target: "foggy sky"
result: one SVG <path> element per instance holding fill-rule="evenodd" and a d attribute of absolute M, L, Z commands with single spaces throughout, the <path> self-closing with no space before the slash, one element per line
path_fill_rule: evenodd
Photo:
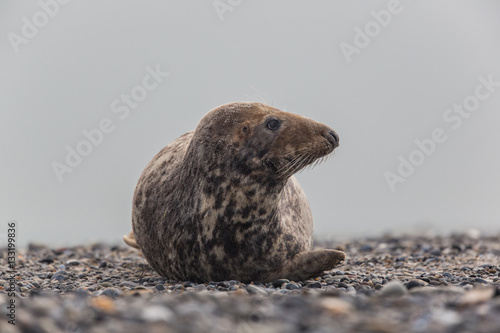
<path fill-rule="evenodd" d="M 313 208 L 316 236 L 339 238 L 395 232 L 447 232 L 475 229 L 496 233 L 500 231 L 500 109 L 500 3 L 496 1 L 301 1 L 129 1 L 68 1 L 45 0 L 38 2 L 0 2 L 0 203 L 1 233 L 5 232 L 10 219 L 18 222 L 18 243 L 38 242 L 59 246 L 95 241 L 118 243 L 131 227 L 131 206 L 133 191 L 143 168 L 163 146 L 194 127 L 205 113 L 222 104 L 237 101 L 264 101 L 280 109 L 315 119 L 337 130 L 341 145 L 327 162 L 297 175 Z M 74 167 L 67 166 L 68 149 L 89 154 L 72 160 Z M 82 143 L 96 128 L 103 134 L 92 137 L 98 145 Z M 71 169 L 58 176 L 54 165 Z M 401 159 L 419 164 L 410 167 Z M 386 178 L 396 181 L 391 187 Z"/>

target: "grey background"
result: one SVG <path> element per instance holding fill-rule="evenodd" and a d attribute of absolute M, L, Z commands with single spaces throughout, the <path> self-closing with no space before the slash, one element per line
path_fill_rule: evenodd
<path fill-rule="evenodd" d="M 472 229 L 499 233 L 500 155 L 500 88 L 455 130 L 443 121 L 444 111 L 473 94 L 480 75 L 500 82 L 500 1 L 401 1 L 402 11 L 348 63 L 339 46 L 342 42 L 353 44 L 355 30 L 374 20 L 369 12 L 386 9 L 389 1 L 239 1 L 220 18 L 212 1 L 72 1 L 59 7 L 59 12 L 15 53 L 7 34 L 21 34 L 23 16 L 30 19 L 41 10 L 38 1 L 0 1 L 0 218 L 7 229 L 7 220 L 18 220 L 18 242 L 24 245 L 32 241 L 60 246 L 94 241 L 121 242 L 121 236 L 130 230 L 131 199 L 138 177 L 151 158 L 166 144 L 195 127 L 199 119 L 213 107 L 232 101 L 264 100 L 276 107 L 321 121 L 338 131 L 342 143 L 330 161 L 297 176 L 309 197 L 315 219 L 315 233 L 320 237 L 352 237 L 390 232 L 448 232 Z M 427 138 L 437 126 L 444 129 L 449 139 L 392 193 L 383 175 L 386 171 L 396 172 L 399 154 L 407 157 L 416 147 L 413 140 Z M 81 130 L 96 128 L 103 117 L 111 119 L 116 128 L 60 183 L 51 166 L 54 161 L 64 163 L 67 145 L 74 148 L 84 137 Z M 141 83 L 148 66 L 171 73 L 124 121 L 111 111 L 111 102 Z"/>

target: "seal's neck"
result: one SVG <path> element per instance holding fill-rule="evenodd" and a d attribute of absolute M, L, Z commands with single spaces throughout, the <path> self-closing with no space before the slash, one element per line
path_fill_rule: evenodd
<path fill-rule="evenodd" d="M 201 214 L 200 219 L 221 219 L 230 224 L 249 223 L 269 223 L 276 219 L 276 214 L 281 196 L 286 180 L 278 179 L 272 171 L 258 159 L 247 156 L 240 157 L 226 150 L 226 154 L 213 154 L 209 157 L 189 159 L 191 161 L 195 161 L 183 175 L 184 181 L 193 185 L 196 195 L 189 199 L 193 208 Z"/>

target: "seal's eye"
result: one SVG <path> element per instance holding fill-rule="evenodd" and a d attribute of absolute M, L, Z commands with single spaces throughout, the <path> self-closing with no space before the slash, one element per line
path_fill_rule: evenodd
<path fill-rule="evenodd" d="M 275 119 L 272 119 L 267 122 L 267 128 L 273 131 L 275 131 L 279 129 L 281 124 L 280 121 L 279 121 Z"/>

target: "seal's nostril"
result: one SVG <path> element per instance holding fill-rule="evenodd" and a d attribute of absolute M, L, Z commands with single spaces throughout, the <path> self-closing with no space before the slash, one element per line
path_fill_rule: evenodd
<path fill-rule="evenodd" d="M 327 133 L 326 137 L 334 146 L 338 146 L 339 144 L 339 137 L 335 131 L 331 130 Z"/>

